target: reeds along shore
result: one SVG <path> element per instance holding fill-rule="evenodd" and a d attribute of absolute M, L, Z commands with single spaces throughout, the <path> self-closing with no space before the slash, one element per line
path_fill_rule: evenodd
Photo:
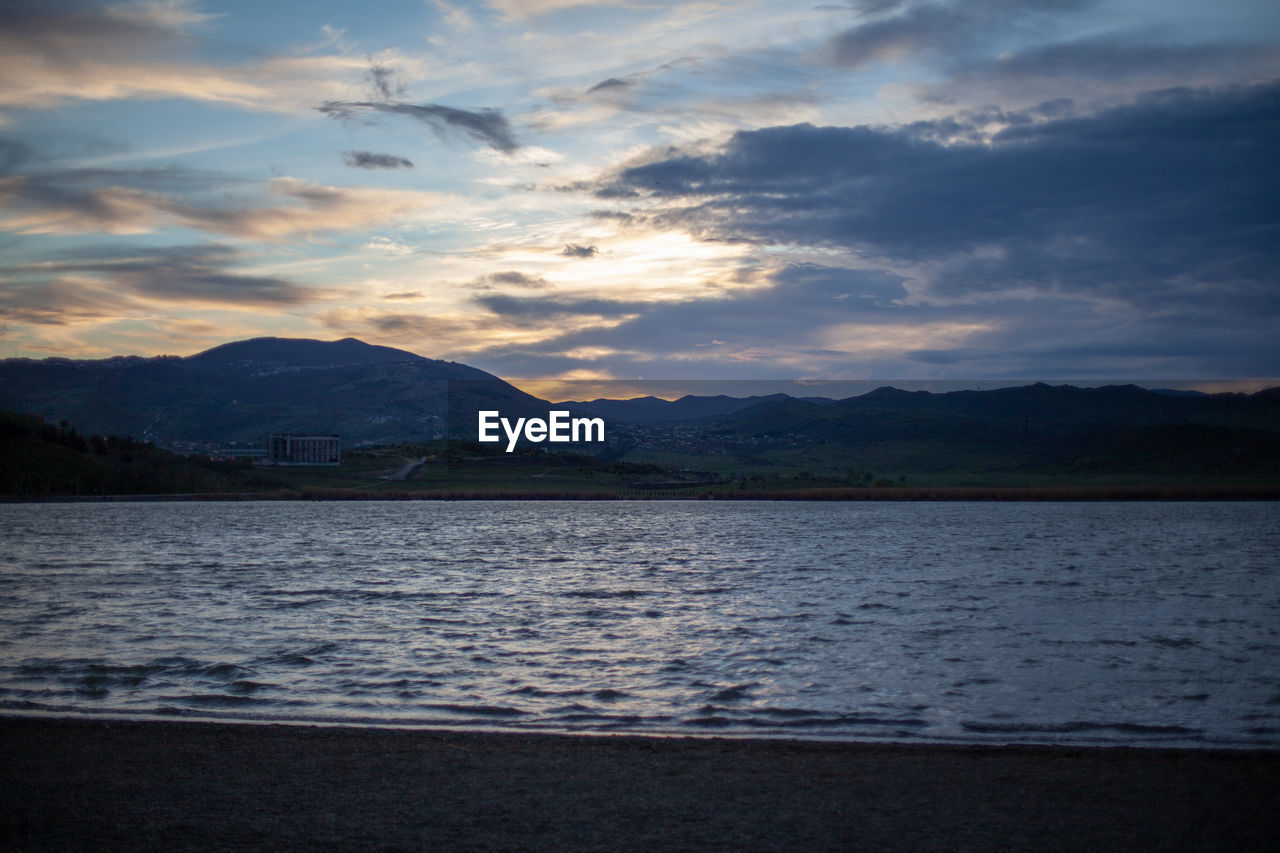
<path fill-rule="evenodd" d="M 1280 840 L 1280 752 L 1142 749 L 863 744 L 786 741 L 478 733 L 302 726 L 0 717 L 0 834 L 10 849 L 135 850 L 761 850 L 1275 850 Z"/>
<path fill-rule="evenodd" d="M 1086 501 L 1280 501 L 1280 486 L 1101 486 L 1043 487 L 914 487 L 869 488 L 841 487 L 774 490 L 739 489 L 729 484 L 723 488 L 697 489 L 569 491 L 502 489 L 379 490 L 313 487 L 262 492 L 221 492 L 174 494 L 26 497 L 10 496 L 1 499 L 10 502 L 117 502 L 140 501 L 337 500 L 352 501 L 377 500 L 685 500 L 860 501 L 1008 501 L 1013 502 Z"/>

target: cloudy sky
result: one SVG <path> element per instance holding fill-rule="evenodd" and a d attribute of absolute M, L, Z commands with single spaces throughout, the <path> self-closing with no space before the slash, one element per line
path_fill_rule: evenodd
<path fill-rule="evenodd" d="M 334 339 L 347 336 L 475 365 L 508 378 L 902 378 L 1280 377 L 1280 5 L 1268 0 L 971 0 L 967 2 L 698 0 L 485 0 L 62 2 L 0 2 L 0 356 L 189 354 L 229 340 L 265 335 Z"/>

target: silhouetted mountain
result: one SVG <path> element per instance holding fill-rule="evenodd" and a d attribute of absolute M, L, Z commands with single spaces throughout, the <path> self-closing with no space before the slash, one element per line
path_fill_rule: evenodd
<path fill-rule="evenodd" d="M 793 399 L 785 394 L 770 395 L 739 398 L 723 395 L 709 396 L 687 395 L 676 400 L 670 401 L 651 396 L 623 400 L 617 399 L 600 399 L 579 402 L 575 401 L 563 404 L 583 412 L 625 423 L 644 424 L 670 423 L 724 416 L 758 404 Z"/>
<path fill-rule="evenodd" d="M 454 432 L 461 436 L 464 423 L 474 436 L 474 418 L 464 414 L 481 403 L 518 416 L 547 411 L 547 404 L 476 368 L 348 339 L 330 342 L 294 339 L 262 338 L 223 345 L 190 357 L 122 358 L 83 361 L 10 359 L 0 362 L 0 408 L 40 415 L 53 424 L 65 420 L 85 432 L 131 436 L 171 447 L 234 442 L 261 445 L 272 432 L 339 433 L 347 446 L 428 438 L 443 433 L 450 404 L 454 406 Z"/>
<path fill-rule="evenodd" d="M 743 464 L 887 471 L 1179 472 L 1280 477 L 1280 388 L 1249 394 L 1177 394 L 1131 386 L 1084 388 L 1039 384 L 982 391 L 910 392 L 887 387 L 838 401 L 794 398 L 784 394 L 742 398 L 690 395 L 671 402 L 654 398 L 561 403 L 553 407 L 610 419 L 608 458 L 626 459 L 630 453 L 700 454 L 740 459 Z M 260 446 L 272 432 L 338 433 L 346 447 L 445 436 L 475 441 L 478 409 L 496 409 L 509 418 L 544 416 L 552 406 L 479 369 L 349 339 L 330 342 L 263 338 L 226 344 L 190 357 L 116 358 L 95 361 L 10 359 L 0 362 L 0 409 L 42 416 L 48 424 L 67 423 L 85 434 L 128 436 L 178 450 L 234 442 Z"/>
<path fill-rule="evenodd" d="M 199 372 L 225 376 L 242 375 L 263 376 L 273 373 L 403 362 L 422 362 L 442 364 L 412 353 L 388 347 L 368 344 L 351 337 L 329 342 L 304 339 L 288 339 L 268 337 L 224 344 L 182 360 L 184 364 Z"/>
<path fill-rule="evenodd" d="M 755 405 L 722 418 L 708 433 L 708 443 L 749 442 L 755 453 L 771 446 L 821 446 L 854 460 L 870 453 L 898 461 L 902 467 L 942 470 L 969 468 L 1056 472 L 1183 472 L 1203 474 L 1280 474 L 1280 388 L 1249 394 L 1169 395 L 1132 386 L 1085 387 L 1037 385 L 939 394 L 883 388 L 824 407 L 792 399 Z"/>

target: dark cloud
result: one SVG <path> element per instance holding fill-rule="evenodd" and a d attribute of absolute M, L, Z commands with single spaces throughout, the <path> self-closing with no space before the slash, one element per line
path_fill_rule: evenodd
<path fill-rule="evenodd" d="M 908 54 L 935 58 L 956 56 L 978 49 L 992 34 L 1013 29 L 1026 19 L 1078 9 L 1089 4 L 1086 0 L 969 0 L 965 2 L 916 4 L 905 8 L 898 14 L 869 21 L 839 34 L 832 42 L 833 62 L 844 67 L 859 68 L 871 62 Z M 901 4 L 874 3 L 867 13 L 896 10 Z"/>
<path fill-rule="evenodd" d="M 171 194 L 199 195 L 207 193 L 212 186 L 228 187 L 243 183 L 240 179 L 218 173 L 176 167 L 152 167 L 132 169 L 89 168 L 31 171 L 0 179 L 0 198 L 4 211 L 0 216 L 0 228 L 35 233 L 81 233 L 93 231 L 112 233 L 135 233 L 151 229 Z"/>
<path fill-rule="evenodd" d="M 25 234 L 79 234 L 83 233 L 140 234 L 173 224 L 249 239 L 277 241 L 302 233 L 360 227 L 385 220 L 411 204 L 400 194 L 373 189 L 320 186 L 291 178 L 274 178 L 267 183 L 268 198 L 262 199 L 255 182 L 220 173 L 177 168 L 141 169 L 76 169 L 47 171 L 0 178 L 0 229 Z M 245 189 L 241 206 L 232 206 L 233 190 Z"/>
<path fill-rule="evenodd" d="M 34 153 L 30 147 L 21 141 L 0 138 L 0 176 L 11 174 L 19 167 L 25 164 L 33 158 Z"/>
<path fill-rule="evenodd" d="M 845 248 L 868 256 L 935 265 L 933 293 L 953 297 L 1026 289 L 1120 299 L 1146 310 L 1170 311 L 1182 306 L 1227 313 L 1277 311 L 1280 300 L 1273 281 L 1280 255 L 1280 174 L 1273 166 L 1280 133 L 1280 84 L 1219 90 L 1179 90 L 1150 95 L 1133 104 L 1086 117 L 1015 122 L 986 144 L 940 144 L 937 129 L 823 128 L 801 125 L 737 133 L 720 154 L 673 156 L 627 170 L 605 182 L 639 193 L 660 204 L 646 215 L 658 225 L 681 227 L 702 238 Z"/>
<path fill-rule="evenodd" d="M 596 84 L 587 90 L 587 95 L 606 90 L 613 90 L 629 88 L 634 85 L 634 81 L 626 80 L 615 77 L 610 77 Z"/>
<path fill-rule="evenodd" d="M 598 253 L 598 248 L 593 245 L 566 244 L 563 250 L 560 254 L 567 257 L 584 258 L 592 257 Z"/>
<path fill-rule="evenodd" d="M 52 317 L 61 312 L 73 312 L 71 293 L 93 294 L 96 301 L 104 290 L 121 296 L 145 297 L 166 302 L 211 303 L 236 306 L 279 307 L 293 305 L 315 298 L 318 292 L 282 278 L 239 274 L 232 267 L 242 259 L 240 251 L 220 244 L 155 248 L 93 247 L 61 253 L 58 260 L 0 267 L 0 277 L 21 297 L 17 302 L 32 311 L 43 306 Z"/>
<path fill-rule="evenodd" d="M 372 316 L 367 320 L 371 327 L 382 333 L 393 335 L 437 335 L 443 333 L 456 331 L 461 327 L 455 322 L 434 317 L 411 314 L 384 313 Z"/>
<path fill-rule="evenodd" d="M 389 154 L 385 154 L 362 151 L 345 151 L 342 158 L 348 167 L 368 169 L 383 169 L 414 168 L 414 164 L 409 159 Z"/>
<path fill-rule="evenodd" d="M 90 283 L 65 280 L 57 280 L 35 285 L 14 287 L 7 285 L 0 288 L 0 318 L 17 323 L 47 326 L 59 326 L 81 321 L 91 321 L 120 316 L 124 313 L 137 309 L 137 301 L 124 294 Z"/>
<path fill-rule="evenodd" d="M 453 131 L 458 131 L 502 153 L 511 154 L 520 147 L 507 120 L 499 110 L 490 108 L 470 111 L 434 104 L 413 104 L 401 102 L 358 102 L 329 100 L 315 109 L 334 119 L 349 121 L 362 114 L 375 113 L 406 116 L 424 123 L 440 137 L 445 138 Z"/>
<path fill-rule="evenodd" d="M 1028 98 L 1069 97 L 1076 99 L 1083 95 L 1114 100 L 1126 94 L 1175 85 L 1215 86 L 1234 82 L 1266 80 L 1280 72 L 1280 57 L 1273 44 L 1255 43 L 1164 44 L 1153 42 L 1150 34 L 1142 32 L 1113 34 L 1065 42 L 1044 44 L 1000 55 L 950 63 L 946 80 L 917 88 L 917 92 L 923 100 L 938 103 L 965 102 L 975 92 L 983 92 L 983 97 L 1011 103 L 1025 103 Z"/>
<path fill-rule="evenodd" d="M 100 41 L 103 48 L 119 54 L 145 46 L 154 50 L 154 46 L 145 43 L 160 36 L 176 37 L 176 32 L 156 18 L 142 13 L 129 15 L 126 7 L 106 7 L 96 4 L 63 0 L 43 0 L 39 3 L 28 0 L 0 0 L 0 15 L 5 37 L 40 46 L 42 51 L 64 59 L 71 64 L 81 59 L 68 49 L 68 40 L 83 38 Z"/>
<path fill-rule="evenodd" d="M 159 3 L 127 3 L 0 0 L 0 78 L 6 82 L 0 90 L 0 105 L 42 109 L 76 97 L 118 97 L 143 78 L 137 72 L 148 62 L 171 63 L 170 68 L 156 69 L 150 83 L 163 89 L 166 79 L 185 70 L 180 65 L 190 54 L 195 42 L 181 31 L 185 22 L 203 17 L 197 11 L 168 8 Z M 189 95 L 190 90 L 178 85 L 172 93 Z"/>
<path fill-rule="evenodd" d="M 344 336 L 362 338 L 381 336 L 388 339 L 407 341 L 437 340 L 454 336 L 466 336 L 476 332 L 472 322 L 435 316 L 400 312 L 371 312 L 346 309 L 336 309 L 316 316 L 324 325 Z"/>
<path fill-rule="evenodd" d="M 636 218 L 633 214 L 622 211 L 600 209 L 589 212 L 588 216 L 593 219 L 614 222 L 621 224 L 627 224 L 635 222 Z M 633 193 L 633 197 L 638 197 L 639 193 Z"/>
<path fill-rule="evenodd" d="M 151 192 L 187 191 L 205 189 L 211 185 L 244 184 L 250 181 L 226 173 L 175 166 L 132 168 L 74 168 L 30 170 L 24 174 L 23 184 L 33 194 L 57 195 L 64 190 L 74 192 L 76 187 L 122 187 Z"/>
<path fill-rule="evenodd" d="M 854 321 L 871 325 L 908 322 L 921 323 L 964 314 L 926 306 L 904 310 L 893 302 L 906 296 L 901 277 L 883 273 L 799 263 L 775 273 L 767 282 L 755 280 L 756 272 L 745 269 L 740 276 L 755 283 L 751 289 L 726 292 L 714 298 L 669 302 L 543 297 L 485 297 L 476 301 L 510 321 L 554 323 L 558 317 L 605 317 L 613 321 L 607 326 L 569 332 L 534 345 L 497 347 L 485 354 L 489 364 L 511 370 L 555 372 L 590 365 L 633 376 L 641 363 L 647 376 L 705 376 L 709 366 L 719 375 L 758 377 L 764 364 L 776 374 L 778 361 L 753 360 L 752 352 L 789 353 L 803 352 L 820 359 L 849 359 L 849 353 L 816 347 L 810 338 L 827 324 Z M 559 354 L 580 348 L 622 351 L 620 355 L 572 361 Z"/>
<path fill-rule="evenodd" d="M 396 97 L 403 97 L 405 93 L 405 88 L 398 78 L 398 71 L 392 67 L 371 61 L 367 76 L 371 84 L 374 97 L 384 101 L 389 101 Z"/>
<path fill-rule="evenodd" d="M 494 313 L 507 318 L 523 318 L 527 319 L 579 315 L 612 317 L 635 313 L 644 309 L 644 304 L 603 299 L 579 299 L 560 296 L 532 297 L 520 297 L 503 294 L 485 294 L 474 297 L 474 301 Z"/>
<path fill-rule="evenodd" d="M 593 194 L 598 198 L 604 200 L 640 198 L 640 192 L 619 182 L 597 184 L 593 189 Z"/>
<path fill-rule="evenodd" d="M 1009 54 L 965 69 L 959 79 L 1003 79 L 1013 81 L 1024 81 L 1031 77 L 1068 78 L 1111 81 L 1134 76 L 1185 76 L 1209 71 L 1246 72 L 1265 63 L 1275 63 L 1275 48 L 1271 45 L 1229 44 L 1150 44 L 1139 36 L 1111 36 L 1048 45 Z"/>
<path fill-rule="evenodd" d="M 1052 294 L 944 305 L 912 302 L 904 279 L 894 274 L 799 263 L 773 274 L 750 290 L 731 292 L 712 299 L 650 303 L 616 302 L 613 307 L 554 298 L 539 306 L 534 299 L 495 304 L 506 320 L 552 325 L 561 317 L 599 315 L 617 320 L 608 325 L 571 331 L 537 343 L 492 347 L 483 354 L 483 366 L 500 374 L 551 374 L 587 367 L 621 376 L 692 377 L 718 376 L 748 379 L 781 375 L 838 375 L 889 377 L 916 375 L 924 364 L 933 376 L 1026 378 L 1272 376 L 1280 362 L 1280 344 L 1270 319 L 1260 316 L 1218 328 L 1197 315 L 1141 317 L 1121 308 L 1112 313 L 1091 304 Z M 595 350 L 598 356 L 564 355 Z"/>
<path fill-rule="evenodd" d="M 481 276 L 474 282 L 477 287 L 485 290 L 503 286 L 533 289 L 544 289 L 550 286 L 546 279 L 540 276 L 533 276 L 517 271 L 502 271 Z"/>

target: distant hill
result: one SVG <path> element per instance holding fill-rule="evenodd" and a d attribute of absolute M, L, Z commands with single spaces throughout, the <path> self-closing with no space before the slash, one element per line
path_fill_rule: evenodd
<path fill-rule="evenodd" d="M 269 471 L 255 470 L 246 462 L 214 462 L 203 456 L 185 457 L 126 437 L 81 434 L 73 428 L 46 423 L 36 416 L 0 411 L 0 495 L 40 498 L 62 495 L 119 495 L 197 493 L 228 491 L 270 491 L 282 486 Z"/>
<path fill-rule="evenodd" d="M 1062 475 L 1161 474 L 1280 481 L 1280 388 L 1249 394 L 1183 394 L 1128 385 L 1088 388 L 1039 383 L 984 391 L 910 392 L 888 387 L 838 401 L 781 394 L 740 398 L 691 395 L 672 401 L 648 397 L 553 404 L 609 421 L 607 448 L 585 448 L 605 459 L 732 473 L 778 471 L 907 474 L 945 474 L 955 482 L 988 481 L 993 473 Z M 261 446 L 272 432 L 338 433 L 346 448 L 448 437 L 474 441 L 477 409 L 497 409 L 507 418 L 543 416 L 554 405 L 529 395 L 483 370 L 348 338 L 336 341 L 263 338 L 226 344 L 189 357 L 128 357 L 99 360 L 0 360 L 0 409 L 42 417 L 46 423 L 88 434 L 123 436 L 169 449 L 194 450 L 234 443 Z M 51 461 L 65 456 L 60 446 L 41 450 Z"/>
<path fill-rule="evenodd" d="M 994 470 L 1072 474 L 1148 473 L 1255 476 L 1280 480 L 1280 388 L 1251 393 L 1172 395 L 1130 385 L 1083 388 L 1038 383 L 1030 386 L 944 393 L 908 392 L 886 387 L 824 407 L 796 399 L 759 403 L 726 416 L 706 431 L 706 444 L 749 448 L 753 454 L 779 447 L 820 447 L 829 450 L 827 458 L 877 459 L 879 466 L 905 470 Z"/>
<path fill-rule="evenodd" d="M 563 404 L 592 415 L 603 417 L 625 423 L 646 424 L 670 423 L 718 417 L 732 414 L 755 405 L 792 399 L 788 394 L 779 394 L 738 398 L 723 395 L 709 396 L 687 395 L 676 400 L 670 401 L 651 396 L 628 399 L 598 399 L 590 401 L 571 401 Z"/>
<path fill-rule="evenodd" d="M 455 416 L 483 401 L 517 415 L 547 409 L 547 404 L 476 368 L 350 339 L 328 342 L 301 339 L 262 338 L 226 344 L 189 357 L 129 357 L 100 360 L 18 359 L 0 360 L 0 409 L 39 415 L 51 423 L 66 421 L 82 431 L 127 436 L 173 448 L 234 442 L 260 446 L 272 432 L 338 433 L 346 446 L 425 439 L 444 432 L 450 403 L 450 382 L 454 383 L 455 427 L 475 420 Z"/>

